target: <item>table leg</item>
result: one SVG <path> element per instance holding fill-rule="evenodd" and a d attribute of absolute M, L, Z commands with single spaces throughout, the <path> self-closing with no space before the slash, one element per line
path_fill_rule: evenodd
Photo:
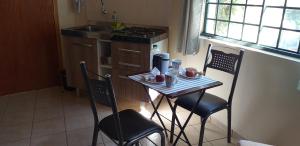
<path fill-rule="evenodd" d="M 172 121 L 174 117 L 177 123 L 178 123 L 178 128 L 179 126 L 180 130 L 183 130 L 181 124 L 176 114 L 176 106 L 173 107 L 171 102 L 169 98 L 167 98 L 167 101 L 172 111 Z M 174 135 L 174 130 L 175 122 L 174 125 L 172 124 L 170 137 L 170 141 L 172 144 Z M 191 146 L 191 145 L 184 131 L 182 132 L 184 133 L 182 133 L 186 141 L 185 142 L 190 146 Z M 174 146 L 176 144 L 175 142 Z"/>
<path fill-rule="evenodd" d="M 193 106 L 192 110 L 184 124 L 182 128 L 180 128 L 180 131 L 173 145 L 177 145 L 176 144 L 178 141 L 182 133 L 183 135 L 184 131 L 184 130 L 188 123 L 194 112 L 194 111 L 202 98 L 205 92 L 205 90 L 203 90 L 195 105 Z M 179 123 L 178 124 L 179 126 Z"/>
<path fill-rule="evenodd" d="M 156 107 L 155 109 L 154 107 L 154 111 L 157 111 L 164 97 L 164 94 L 159 101 Z M 156 112 L 153 112 L 150 118 L 151 119 L 154 117 L 155 113 Z"/>
<path fill-rule="evenodd" d="M 154 112 L 157 116 L 164 129 L 166 135 L 168 138 L 168 135 L 166 127 L 161 118 L 157 110 L 159 108 L 157 107 L 156 109 L 155 105 L 151 99 L 151 97 L 148 92 L 146 87 L 144 85 L 144 88 L 147 93 L 147 95 L 150 100 L 150 102 L 153 108 L 154 108 Z"/>

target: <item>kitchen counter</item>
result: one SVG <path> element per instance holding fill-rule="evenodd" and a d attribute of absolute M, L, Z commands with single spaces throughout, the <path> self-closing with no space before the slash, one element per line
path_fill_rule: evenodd
<path fill-rule="evenodd" d="M 129 27 L 119 31 L 113 31 L 111 40 L 116 41 L 128 42 L 137 43 L 143 43 L 150 44 L 155 43 L 162 40 L 166 39 L 168 37 L 167 33 L 167 29 L 162 28 L 148 27 L 142 27 L 132 26 L 134 27 Z"/>
<path fill-rule="evenodd" d="M 114 31 L 111 28 L 111 23 L 107 22 L 100 22 L 102 23 L 98 23 L 95 25 L 89 25 L 74 27 L 61 29 L 61 34 L 64 36 L 78 37 L 89 38 L 93 38 L 103 40 L 107 40 L 120 41 L 136 43 L 145 43 L 150 44 L 158 42 L 167 38 L 168 38 L 168 28 L 166 27 L 149 26 L 133 25 L 128 24 L 126 28 L 122 30 Z"/>
<path fill-rule="evenodd" d="M 107 26 L 89 25 L 84 25 L 86 26 L 82 26 L 67 28 L 61 29 L 61 34 L 64 36 L 78 37 L 89 38 L 101 39 L 106 40 L 110 40 L 112 36 L 112 30 Z"/>
<path fill-rule="evenodd" d="M 88 68 L 93 72 L 102 75 L 111 74 L 117 98 L 132 98 L 142 100 L 144 100 L 146 96 L 144 89 L 127 78 L 128 75 L 149 71 L 152 66 L 152 56 L 157 53 L 167 52 L 168 46 L 168 31 L 167 27 L 143 26 L 131 25 L 127 25 L 127 27 L 121 30 L 116 31 L 112 31 L 110 22 L 105 25 L 100 24 L 94 25 L 90 25 L 68 28 L 61 30 L 63 41 L 64 58 L 66 66 L 67 79 L 69 85 L 76 88 L 79 94 L 85 87 L 78 63 L 83 60 L 87 62 Z"/>

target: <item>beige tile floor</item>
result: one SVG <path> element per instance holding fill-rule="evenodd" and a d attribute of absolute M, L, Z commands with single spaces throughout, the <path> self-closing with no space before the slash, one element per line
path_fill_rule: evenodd
<path fill-rule="evenodd" d="M 77 97 L 74 92 L 65 91 L 60 87 L 44 89 L 3 96 L 0 96 L 0 146 L 90 146 L 92 141 L 93 121 L 92 113 L 89 106 L 89 103 L 86 97 Z M 213 124 L 212 120 L 208 122 L 205 131 L 204 146 L 231 146 L 236 145 L 238 139 L 236 135 L 232 137 L 233 144 L 227 144 L 226 139 L 226 130 L 222 127 Z M 133 108 L 147 117 L 153 111 L 150 104 L 142 102 L 124 100 L 119 102 L 119 109 Z M 199 117 L 193 116 L 188 126 L 185 131 L 190 140 L 193 145 L 197 145 L 199 136 L 200 126 L 200 122 Z M 113 146 L 114 144 L 105 135 L 101 133 L 98 138 L 98 146 Z M 97 105 L 99 108 L 99 117 L 101 118 L 111 114 L 110 108 L 102 105 Z M 169 118 L 170 118 L 171 112 L 165 102 L 163 102 L 159 112 Z M 188 112 L 182 109 L 178 109 L 178 114 L 180 118 L 180 121 L 184 121 Z M 160 138 L 158 134 L 154 134 L 148 137 L 154 142 L 159 144 Z M 148 140 L 145 139 L 140 142 L 142 146 L 153 146 L 154 144 Z M 164 119 L 163 119 L 168 127 L 171 123 Z M 187 145 L 180 141 L 179 141 L 178 146 Z M 157 122 L 158 122 L 157 116 L 152 119 Z M 177 128 L 174 130 L 178 133 L 179 129 Z"/>

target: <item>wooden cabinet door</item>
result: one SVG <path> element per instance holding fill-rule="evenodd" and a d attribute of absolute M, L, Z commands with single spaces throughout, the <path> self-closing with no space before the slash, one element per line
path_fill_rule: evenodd
<path fill-rule="evenodd" d="M 59 65 L 58 58 L 57 31 L 55 20 L 53 0 L 30 0 L 26 1 L 14 0 L 8 0 L 4 1 L 1 1 L 0 8 L 0 16 L 1 20 L 0 27 L 0 79 L 0 95 L 15 92 L 43 88 L 59 84 L 58 83 L 58 69 Z"/>
<path fill-rule="evenodd" d="M 1 20 L 0 27 L 0 76 L 0 95 L 13 92 L 15 90 L 16 74 L 16 61 L 15 57 L 17 44 L 16 41 L 15 37 L 12 35 L 7 35 L 12 32 L 16 32 L 20 29 L 12 27 L 12 23 L 16 21 L 18 17 L 10 17 L 11 13 L 16 13 L 17 11 L 15 7 L 15 4 L 10 1 L 4 1 L 6 2 L 0 4 L 0 16 Z"/>
<path fill-rule="evenodd" d="M 65 58 L 66 56 L 66 63 L 67 61 L 66 68 L 67 76 L 69 85 L 78 89 L 85 89 L 85 85 L 84 81 L 80 67 L 80 61 L 85 61 L 87 65 L 87 67 L 89 71 L 94 73 L 99 74 L 99 51 L 97 47 L 97 40 L 95 39 L 84 38 L 78 37 L 69 37 L 65 36 L 67 37 L 63 37 L 64 43 L 64 49 L 66 53 Z"/>
<path fill-rule="evenodd" d="M 112 68 L 113 68 L 112 72 L 113 84 L 116 92 L 116 96 L 119 98 L 135 99 L 144 100 L 146 96 L 145 91 L 141 85 L 134 82 L 127 77 L 129 75 L 145 72 L 149 71 L 150 61 L 150 45 L 148 44 L 143 44 L 123 42 L 118 42 L 114 41 L 113 43 L 112 41 L 112 56 L 113 64 Z"/>

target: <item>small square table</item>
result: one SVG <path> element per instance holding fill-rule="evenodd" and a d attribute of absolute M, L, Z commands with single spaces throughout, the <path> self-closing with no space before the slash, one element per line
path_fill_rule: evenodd
<path fill-rule="evenodd" d="M 151 116 L 151 119 L 156 114 L 159 120 L 165 131 L 166 135 L 167 136 L 168 136 L 167 131 L 168 130 L 162 120 L 159 113 L 158 114 L 158 109 L 160 105 L 163 98 L 166 97 L 168 103 L 172 111 L 172 115 L 175 119 L 180 129 L 180 131 L 173 145 L 177 145 L 176 144 L 181 135 L 183 135 L 185 139 L 185 142 L 189 145 L 191 145 L 185 133 L 184 134 L 184 129 L 187 125 L 197 105 L 200 101 L 205 92 L 206 89 L 208 89 L 222 85 L 222 82 L 217 81 L 209 78 L 210 77 L 203 76 L 194 79 L 190 79 L 178 77 L 178 81 L 176 85 L 175 86 L 170 88 L 166 87 L 165 83 L 160 84 L 156 84 L 150 83 L 145 81 L 143 77 L 144 75 L 148 75 L 151 73 L 141 73 L 143 74 L 139 74 L 128 76 L 130 79 L 142 85 L 147 93 L 147 95 L 151 104 L 154 109 L 154 111 Z M 195 104 L 193 108 L 187 119 L 183 125 L 182 127 L 181 123 L 180 123 L 175 111 L 176 107 L 173 106 L 170 99 L 176 98 L 176 97 L 188 94 L 194 93 L 197 92 L 201 92 L 201 95 L 198 100 L 196 105 Z M 154 101 L 152 101 L 151 97 L 148 92 L 147 92 L 147 88 L 153 89 L 154 90 L 161 94 L 162 96 L 156 106 L 154 103 Z M 171 128 L 170 142 L 174 142 L 173 141 L 174 126 L 171 127 Z"/>

